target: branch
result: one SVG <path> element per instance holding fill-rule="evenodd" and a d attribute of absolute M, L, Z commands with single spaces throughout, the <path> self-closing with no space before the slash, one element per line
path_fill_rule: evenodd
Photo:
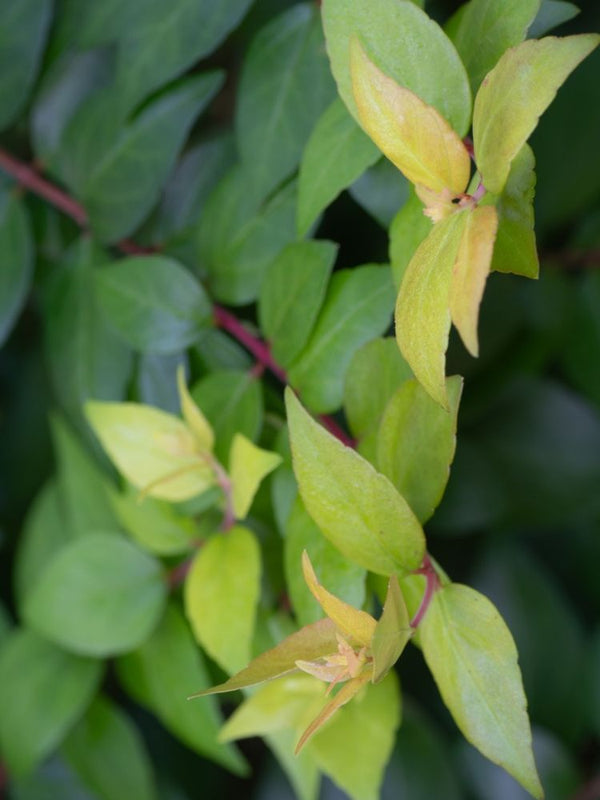
<path fill-rule="evenodd" d="M 440 586 L 440 582 L 434 567 L 428 554 L 426 553 L 423 560 L 423 566 L 412 574 L 417 574 L 424 575 L 426 579 L 426 585 L 424 594 L 418 609 L 410 624 L 412 628 L 416 629 L 421 622 L 426 613 L 435 592 Z"/>

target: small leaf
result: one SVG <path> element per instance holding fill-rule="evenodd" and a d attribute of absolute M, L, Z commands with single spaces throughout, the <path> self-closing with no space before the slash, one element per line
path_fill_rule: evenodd
<path fill-rule="evenodd" d="M 459 195 L 465 191 L 470 175 L 470 158 L 467 150 L 458 135 L 435 108 L 428 105 L 415 94 L 397 83 L 381 71 L 368 57 L 358 39 L 353 38 L 350 45 L 352 81 L 360 121 L 363 127 L 381 150 L 410 181 L 435 192 L 449 189 L 452 194 Z"/>
<path fill-rule="evenodd" d="M 261 572 L 260 549 L 254 534 L 246 528 L 236 526 L 225 533 L 217 534 L 208 540 L 196 556 L 186 578 L 184 592 L 185 612 L 196 638 L 210 656 L 230 674 L 237 671 L 250 660 L 257 605 L 260 594 L 260 578 Z"/>
<path fill-rule="evenodd" d="M 53 641 L 79 654 L 99 656 L 106 656 L 127 651 L 139 645 L 150 634 L 160 618 L 166 598 L 167 588 L 160 563 L 120 536 L 107 533 L 90 533 L 65 547 L 50 562 L 24 605 L 24 617 L 33 628 Z"/>
<path fill-rule="evenodd" d="M 452 215 L 435 225 L 428 236 L 418 248 L 406 271 L 396 305 L 396 336 L 400 349 L 419 381 L 432 398 L 447 408 L 447 400 L 445 384 L 445 352 L 447 348 L 451 321 L 449 309 L 449 301 L 453 270 L 463 232 L 467 223 L 466 212 L 462 211 Z"/>
<path fill-rule="evenodd" d="M 181 412 L 187 425 L 197 439 L 199 445 L 202 450 L 212 451 L 214 446 L 214 433 L 208 421 L 200 409 L 191 396 L 186 383 L 184 368 L 180 365 L 177 371 L 177 382 L 181 408 Z"/>
<path fill-rule="evenodd" d="M 531 734 L 521 676 L 517 661 L 517 652 L 512 637 L 501 616 L 489 600 L 471 588 L 457 584 L 450 584 L 437 591 L 420 626 L 423 651 L 428 665 L 432 672 L 444 701 L 465 737 L 487 757 L 507 770 L 536 798 L 543 798 L 543 793 L 533 760 Z"/>
<path fill-rule="evenodd" d="M 133 347 L 143 352 L 166 354 L 176 352 L 196 342 L 200 337 L 202 331 L 212 323 L 212 306 L 203 288 L 192 274 L 177 262 L 163 256 L 138 256 L 121 260 L 98 271 L 95 283 L 98 300 L 107 319 L 124 340 Z"/>
<path fill-rule="evenodd" d="M 393 575 L 389 580 L 387 593 L 382 614 L 376 625 L 371 642 L 371 646 L 373 661 L 373 669 L 372 682 L 376 684 L 382 680 L 397 661 L 414 632 L 410 625 L 410 619 L 404 598 L 400 589 L 397 577 Z"/>
<path fill-rule="evenodd" d="M 318 216 L 338 195 L 341 191 L 351 185 L 365 170 L 380 158 L 379 150 L 365 134 L 348 112 L 341 99 L 337 98 L 323 113 L 316 124 L 304 150 L 299 173 L 297 222 L 298 234 L 302 236 L 306 235 Z"/>
<path fill-rule="evenodd" d="M 340 632 L 362 646 L 369 647 L 375 628 L 375 620 L 368 614 L 351 606 L 333 595 L 323 587 L 319 583 L 307 553 L 305 550 L 302 557 L 302 569 L 306 583 L 328 617 L 333 621 Z"/>
<path fill-rule="evenodd" d="M 592 33 L 562 38 L 548 37 L 541 40 L 530 40 L 506 51 L 492 71 L 487 75 L 475 100 L 473 120 L 473 136 L 476 162 L 487 190 L 498 195 L 506 183 L 511 164 L 537 125 L 539 118 L 553 100 L 558 89 L 582 60 L 594 50 L 600 41 L 600 36 Z"/>
<path fill-rule="evenodd" d="M 224 683 L 193 694 L 192 698 L 218 693 L 222 693 L 244 688 L 277 678 L 286 674 L 298 671 L 296 661 L 303 659 L 313 661 L 338 651 L 337 629 L 330 619 L 325 618 L 304 627 L 287 637 L 273 648 L 263 653 L 251 661 L 249 665 Z"/>
<path fill-rule="evenodd" d="M 232 486 L 232 504 L 236 519 L 243 520 L 247 516 L 257 491 L 263 479 L 280 465 L 282 459 L 279 454 L 259 448 L 242 434 L 236 434 L 231 447 L 229 465 L 230 478 Z"/>
<path fill-rule="evenodd" d="M 482 206 L 470 210 L 455 261 L 450 292 L 450 311 L 452 320 L 469 352 L 476 357 L 478 353 L 478 345 L 477 328 L 479 309 L 491 263 L 498 223 L 498 216 L 494 206 Z"/>
<path fill-rule="evenodd" d="M 421 527 L 403 498 L 397 492 L 387 478 L 380 474 L 356 452 L 346 447 L 314 421 L 298 401 L 291 390 L 286 389 L 286 401 L 294 467 L 301 495 L 307 509 L 324 534 L 344 555 L 369 570 L 389 575 L 397 571 L 409 571 L 420 566 L 424 553 L 424 538 Z"/>
<path fill-rule="evenodd" d="M 4 343 L 11 332 L 25 302 L 29 291 L 33 275 L 33 259 L 32 236 L 27 211 L 21 199 L 7 191 L 0 191 L 0 346 Z"/>
<path fill-rule="evenodd" d="M 123 475 L 136 487 L 149 495 L 172 501 L 186 500 L 202 492 L 216 483 L 211 462 L 199 452 L 196 439 L 180 419 L 158 409 L 133 403 L 102 403 L 89 401 L 85 408 L 88 419 L 104 448 Z"/>

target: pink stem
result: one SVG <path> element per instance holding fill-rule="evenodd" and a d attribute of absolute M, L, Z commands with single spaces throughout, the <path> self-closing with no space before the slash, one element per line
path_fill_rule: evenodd
<path fill-rule="evenodd" d="M 229 333 L 249 351 L 253 354 L 258 361 L 263 364 L 275 374 L 283 383 L 287 382 L 285 371 L 274 361 L 270 352 L 268 345 L 250 333 L 238 319 L 225 309 L 217 305 L 214 305 L 214 317 L 217 325 L 221 328 Z"/>
<path fill-rule="evenodd" d="M 439 579 L 427 552 L 424 557 L 422 567 L 413 574 L 421 574 L 425 576 L 426 580 L 426 585 L 424 594 L 418 609 L 410 624 L 412 628 L 416 629 L 425 615 L 435 592 L 440 586 Z"/>

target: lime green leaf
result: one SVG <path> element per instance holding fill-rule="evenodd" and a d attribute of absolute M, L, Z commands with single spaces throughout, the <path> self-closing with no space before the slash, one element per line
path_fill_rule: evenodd
<path fill-rule="evenodd" d="M 319 583 L 306 550 L 302 557 L 302 569 L 306 583 L 328 617 L 333 621 L 340 632 L 367 648 L 370 644 L 376 624 L 374 619 L 368 614 L 351 606 L 333 595 Z"/>
<path fill-rule="evenodd" d="M 247 516 L 257 491 L 263 479 L 281 464 L 282 458 L 279 454 L 259 448 L 242 434 L 236 434 L 231 447 L 229 463 L 229 471 L 232 488 L 232 504 L 236 519 L 242 520 Z"/>
<path fill-rule="evenodd" d="M 184 592 L 185 611 L 196 638 L 206 651 L 213 658 L 230 674 L 237 671 L 250 660 L 257 605 L 260 593 L 260 578 L 261 574 L 260 549 L 254 534 L 246 528 L 237 525 L 225 533 L 215 535 L 202 548 L 196 557 L 186 578 Z"/>
<path fill-rule="evenodd" d="M 365 134 L 348 112 L 341 99 L 337 98 L 325 111 L 316 124 L 304 150 L 299 173 L 297 221 L 298 234 L 304 237 L 320 214 L 338 195 L 341 191 L 351 185 L 365 170 L 380 158 L 379 150 Z"/>
<path fill-rule="evenodd" d="M 371 642 L 373 665 L 372 683 L 378 683 L 384 678 L 400 656 L 413 634 L 405 601 L 399 586 L 397 577 L 393 575 L 389 580 L 387 593 L 382 614 L 376 625 Z"/>
<path fill-rule="evenodd" d="M 462 381 L 458 376 L 446 380 L 449 410 L 445 410 L 430 397 L 416 380 L 408 380 L 397 390 L 388 403 L 381 419 L 377 434 L 377 466 L 391 481 L 406 500 L 422 524 L 430 518 L 441 499 L 449 477 L 449 469 L 455 453 L 457 416 L 462 386 Z"/>
<path fill-rule="evenodd" d="M 449 307 L 449 300 L 453 269 L 463 232 L 467 223 L 466 212 L 462 211 L 446 218 L 434 226 L 429 235 L 418 248 L 406 271 L 396 305 L 396 337 L 401 351 L 421 384 L 435 401 L 447 408 L 445 380 L 445 352 L 447 348 L 451 321 Z"/>
<path fill-rule="evenodd" d="M 305 346 L 323 302 L 328 281 L 337 253 L 337 245 L 331 242 L 311 240 L 293 243 L 284 248 L 268 268 L 259 299 L 259 317 L 261 330 L 271 345 L 273 356 L 278 363 L 286 368 Z"/>
<path fill-rule="evenodd" d="M 291 390 L 286 389 L 286 401 L 294 467 L 301 495 L 307 509 L 324 534 L 344 555 L 369 570 L 389 575 L 398 570 L 409 571 L 419 566 L 424 555 L 424 536 L 421 528 L 406 502 L 389 481 L 353 450 L 346 447 L 313 420 L 296 398 Z"/>
<path fill-rule="evenodd" d="M 406 270 L 416 250 L 430 232 L 432 227 L 432 220 L 425 215 L 423 204 L 414 191 L 410 192 L 409 198 L 394 218 L 391 224 L 389 232 L 390 240 L 389 254 L 393 277 L 396 288 L 400 288 Z"/>
<path fill-rule="evenodd" d="M 96 691 L 102 676 L 101 662 L 67 653 L 29 630 L 20 629 L 13 632 L 5 641 L 0 652 L 0 701 L 2 708 L 0 719 L 0 744 L 3 759 L 11 772 L 16 776 L 27 774 L 57 747 L 71 727 L 82 714 Z"/>
<path fill-rule="evenodd" d="M 343 397 L 343 386 L 346 369 L 356 349 L 368 341 L 384 332 L 389 326 L 393 303 L 393 289 L 389 269 L 381 265 L 368 265 L 336 272 L 332 277 L 326 299 L 313 332 L 305 348 L 291 366 L 288 372 L 289 381 L 299 392 L 307 406 L 316 413 L 329 413 L 340 407 Z"/>
<path fill-rule="evenodd" d="M 358 118 L 353 92 L 350 70 L 350 38 L 358 36 L 369 55 L 383 72 L 399 84 L 414 93 L 426 103 L 436 108 L 461 137 L 467 133 L 470 120 L 471 98 L 467 75 L 455 48 L 439 26 L 413 3 L 384 0 L 324 0 L 322 7 L 323 21 L 329 57 L 340 95 L 353 117 Z M 424 53 L 436 54 L 434 58 L 423 57 Z"/>
<path fill-rule="evenodd" d="M 24 203 L 18 196 L 7 191 L 0 191 L 0 345 L 2 345 L 11 332 L 25 302 L 29 291 L 33 275 L 33 259 L 32 236 L 28 215 Z"/>
<path fill-rule="evenodd" d="M 531 734 L 521 676 L 517 661 L 517 652 L 512 637 L 501 616 L 489 600 L 471 588 L 457 584 L 449 584 L 436 593 L 421 624 L 421 640 L 426 661 L 433 674 L 443 699 L 465 737 L 487 757 L 507 770 L 536 798 L 544 797 L 533 759 Z"/>
<path fill-rule="evenodd" d="M 534 211 L 533 204 L 535 181 L 535 161 L 533 153 L 529 145 L 525 145 L 513 160 L 508 178 L 502 193 L 497 201 L 496 207 L 499 217 L 498 228 L 492 261 L 491 270 L 503 272 L 510 272 L 532 278 L 538 278 L 539 264 L 534 227 Z"/>
<path fill-rule="evenodd" d="M 380 796 L 380 787 L 400 722 L 401 704 L 398 682 L 394 673 L 390 672 L 380 684 L 367 684 L 363 693 L 359 694 L 352 702 L 344 706 L 322 731 L 318 732 L 307 746 L 307 750 L 315 759 L 320 768 L 327 774 L 354 800 L 377 800 Z"/>
<path fill-rule="evenodd" d="M 512 162 L 537 125 L 539 118 L 553 100 L 559 87 L 583 59 L 593 51 L 600 41 L 600 36 L 595 33 L 562 38 L 548 37 L 541 40 L 529 40 L 507 51 L 484 80 L 475 102 L 473 120 L 473 135 L 476 162 L 487 190 L 496 194 L 501 192 L 506 182 Z"/>
<path fill-rule="evenodd" d="M 580 13 L 580 9 L 572 3 L 561 0 L 542 0 L 539 11 L 529 30 L 528 35 L 529 38 L 538 38 L 545 35 L 549 31 L 556 27 L 573 18 Z"/>
<path fill-rule="evenodd" d="M 485 76 L 494 66 L 507 49 L 522 42 L 531 23 L 538 11 L 541 0 L 471 0 L 466 6 L 451 37 L 468 72 L 472 89 L 475 94 Z"/>
<path fill-rule="evenodd" d="M 125 539 L 110 533 L 90 533 L 62 549 L 50 562 L 25 603 L 24 616 L 30 625 L 41 634 L 75 652 L 86 655 L 106 656 L 124 652 L 137 646 L 151 633 L 160 618 L 166 598 L 167 588 L 160 563 Z"/>
<path fill-rule="evenodd" d="M 102 800 L 121 800 L 126 797 L 142 800 L 155 800 L 156 794 L 150 759 L 145 749 L 141 735 L 128 716 L 112 703 L 100 696 L 95 699 L 82 720 L 74 727 L 60 750 L 70 767 L 81 777 L 83 784 Z"/>
<path fill-rule="evenodd" d="M 188 389 L 185 379 L 185 373 L 183 365 L 179 365 L 177 372 L 177 382 L 181 408 L 181 412 L 186 423 L 195 436 L 201 449 L 204 450 L 212 451 L 214 446 L 214 433 L 208 421 L 198 406 L 194 401 Z"/>
<path fill-rule="evenodd" d="M 474 356 L 478 355 L 477 325 L 480 305 L 491 263 L 499 217 L 494 206 L 480 206 L 469 211 L 454 266 L 450 294 L 450 311 L 452 320 L 469 352 Z"/>
<path fill-rule="evenodd" d="M 115 465 L 133 485 L 148 495 L 172 501 L 188 500 L 216 483 L 211 462 L 199 452 L 196 439 L 180 419 L 158 409 L 134 403 L 103 403 L 91 401 L 85 405 L 86 414 L 91 425 Z"/>
<path fill-rule="evenodd" d="M 286 674 L 298 671 L 296 661 L 301 659 L 312 661 L 338 651 L 337 630 L 332 621 L 326 618 L 302 628 L 289 636 L 277 645 L 251 661 L 249 665 L 224 683 L 214 687 L 194 693 L 191 697 L 199 697 L 210 694 L 227 692 L 243 688 L 274 679 Z"/>
<path fill-rule="evenodd" d="M 412 92 L 398 84 L 379 69 L 366 54 L 358 39 L 353 38 L 350 43 L 350 54 L 353 89 L 361 125 L 386 156 L 414 184 L 421 185 L 434 192 L 448 190 L 455 195 L 463 193 L 469 180 L 471 168 L 469 153 L 458 135 L 439 112 Z"/>
<path fill-rule="evenodd" d="M 217 735 L 222 722 L 222 717 L 214 698 L 207 697 L 192 704 L 186 698 L 193 690 L 210 685 L 210 677 L 201 654 L 177 605 L 173 603 L 167 607 L 165 616 L 150 638 L 137 650 L 118 660 L 117 664 L 119 676 L 129 692 L 137 701 L 155 714 L 169 730 L 187 746 L 238 774 L 247 774 L 247 764 L 235 749 L 217 742 Z"/>

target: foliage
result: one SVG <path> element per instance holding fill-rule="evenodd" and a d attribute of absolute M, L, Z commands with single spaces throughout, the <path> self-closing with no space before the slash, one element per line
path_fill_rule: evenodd
<path fill-rule="evenodd" d="M 322 0 L 195 0 L 103 2 L 13 0 L 0 29 L 0 374 L 2 591 L 0 597 L 0 783 L 17 800 L 106 800 L 213 797 L 245 790 L 254 797 L 333 798 L 338 788 L 354 800 L 448 798 L 592 797 L 600 768 L 599 585 L 600 355 L 598 256 L 600 182 L 598 80 L 599 11 L 552 0 Z"/>

